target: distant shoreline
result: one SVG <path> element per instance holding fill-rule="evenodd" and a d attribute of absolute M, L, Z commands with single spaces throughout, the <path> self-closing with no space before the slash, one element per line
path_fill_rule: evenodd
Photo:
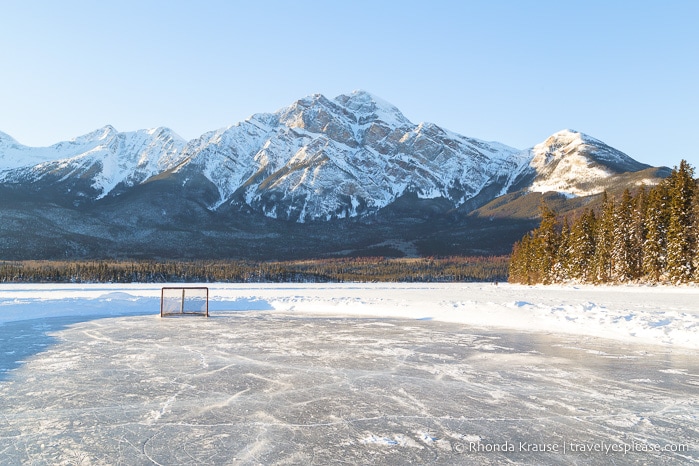
<path fill-rule="evenodd" d="M 361 257 L 287 261 L 209 260 L 162 261 L 148 260 L 106 260 L 50 261 L 37 260 L 0 262 L 0 283 L 166 283 L 179 282 L 226 283 L 332 283 L 355 282 L 502 282 L 507 281 L 509 256 L 473 257 L 437 257 L 407 258 Z"/>

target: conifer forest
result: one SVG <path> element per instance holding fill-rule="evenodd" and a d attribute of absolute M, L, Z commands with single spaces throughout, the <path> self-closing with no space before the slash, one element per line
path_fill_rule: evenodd
<path fill-rule="evenodd" d="M 298 283 L 329 282 L 456 282 L 505 281 L 507 277 L 508 256 L 494 256 L 493 257 L 399 258 L 368 257 L 323 259 L 300 261 L 271 261 L 267 262 L 249 261 L 119 261 L 111 260 L 89 261 L 32 261 L 0 262 L 0 283 L 157 283 L 174 282 L 273 283 L 289 282 Z"/>
<path fill-rule="evenodd" d="M 569 216 L 560 216 L 546 205 L 541 205 L 541 222 L 539 227 L 526 235 L 514 245 L 509 268 L 509 281 L 514 283 L 533 284 L 566 283 L 570 282 L 599 284 L 610 283 L 681 284 L 699 282 L 699 261 L 697 256 L 699 229 L 699 194 L 693 168 L 684 159 L 665 180 L 652 187 L 640 187 L 632 192 L 627 188 L 618 199 L 605 194 L 599 209 L 585 208 Z"/>

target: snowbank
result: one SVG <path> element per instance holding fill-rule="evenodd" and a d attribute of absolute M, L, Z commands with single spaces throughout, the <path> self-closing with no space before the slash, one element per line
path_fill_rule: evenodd
<path fill-rule="evenodd" d="M 699 288 L 646 287 L 530 286 L 482 283 L 474 284 L 376 284 L 209 284 L 211 314 L 234 311 L 272 311 L 306 315 L 372 316 L 376 317 L 436 320 L 489 328 L 504 328 L 532 332 L 580 334 L 647 344 L 659 344 L 699 349 Z M 0 326 L 3 322 L 61 316 L 82 316 L 86 318 L 131 315 L 150 315 L 158 313 L 161 284 L 128 284 L 110 285 L 6 284 L 0 286 Z"/>

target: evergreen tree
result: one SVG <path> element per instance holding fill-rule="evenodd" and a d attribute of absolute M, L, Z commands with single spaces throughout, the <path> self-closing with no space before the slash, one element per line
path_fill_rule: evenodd
<path fill-rule="evenodd" d="M 518 242 L 514 245 L 510 261 L 508 281 L 514 283 L 518 283 L 531 284 L 529 274 L 531 266 L 531 261 L 528 259 L 531 252 L 531 235 L 527 234 Z"/>
<path fill-rule="evenodd" d="M 632 239 L 632 248 L 633 254 L 632 258 L 635 262 L 634 266 L 635 274 L 634 278 L 639 279 L 643 276 L 643 255 L 642 251 L 647 232 L 646 225 L 647 201 L 646 187 L 642 187 L 634 200 L 634 208 L 633 221 L 634 235 Z"/>
<path fill-rule="evenodd" d="M 635 226 L 633 218 L 634 212 L 634 202 L 629 190 L 627 188 L 623 193 L 621 200 L 614 209 L 613 215 L 611 257 L 613 266 L 611 270 L 611 280 L 624 282 L 635 279 L 638 275 L 637 264 L 637 252 L 634 248 Z"/>
<path fill-rule="evenodd" d="M 699 282 L 699 186 L 695 180 L 694 210 L 693 228 L 692 230 L 694 235 L 695 241 L 695 246 L 697 249 L 697 253 L 694 258 L 694 276 L 693 278 L 694 282 Z"/>
<path fill-rule="evenodd" d="M 694 273 L 694 258 L 696 251 L 696 233 L 694 229 L 694 208 L 695 184 L 693 176 L 693 170 L 686 161 L 682 160 L 679 167 L 673 171 L 669 179 L 669 223 L 667 233 L 667 266 L 669 279 L 674 283 L 686 283 L 691 279 Z"/>
<path fill-rule="evenodd" d="M 662 182 L 649 191 L 647 202 L 645 228 L 646 232 L 642 252 L 642 259 L 643 275 L 646 280 L 652 283 L 660 281 L 666 270 L 666 249 L 667 231 L 669 223 L 669 200 L 668 187 L 666 182 Z"/>
<path fill-rule="evenodd" d="M 558 249 L 560 237 L 556 220 L 556 213 L 543 203 L 540 207 L 541 221 L 539 227 L 526 235 L 514 246 L 510 264 L 509 281 L 529 284 L 542 283 L 550 283 L 556 279 L 554 270 L 558 257 Z"/>
<path fill-rule="evenodd" d="M 569 223 L 567 217 L 564 220 L 559 236 L 557 254 L 552 269 L 552 280 L 556 282 L 564 282 L 571 279 L 571 268 L 572 264 L 571 257 L 571 233 Z"/>
<path fill-rule="evenodd" d="M 558 254 L 559 238 L 557 231 L 556 213 L 546 204 L 542 204 L 540 208 L 542 220 L 539 227 L 534 232 L 534 251 L 535 269 L 538 273 L 538 282 L 546 284 L 551 283 L 554 277 L 554 272 L 553 268 Z"/>
<path fill-rule="evenodd" d="M 595 254 L 595 236 L 596 218 L 593 210 L 589 209 L 585 209 L 582 215 L 573 224 L 571 231 L 569 260 L 570 262 L 569 269 L 571 278 L 584 283 L 592 281 L 592 265 Z"/>
<path fill-rule="evenodd" d="M 603 202 L 602 211 L 596 224 L 595 233 L 595 254 L 593 258 L 593 279 L 595 283 L 602 283 L 609 282 L 613 277 L 612 271 L 614 267 L 612 254 L 613 246 L 614 224 L 614 215 L 615 209 L 614 202 L 605 191 L 603 195 Z"/>

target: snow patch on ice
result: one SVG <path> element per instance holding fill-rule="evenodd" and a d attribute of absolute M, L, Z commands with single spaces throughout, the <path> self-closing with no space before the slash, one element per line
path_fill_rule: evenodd
<path fill-rule="evenodd" d="M 681 369 L 683 370 L 671 369 L 661 369 L 663 370 L 659 370 L 659 372 L 668 374 L 683 375 L 687 375 L 687 370 Z"/>
<path fill-rule="evenodd" d="M 419 444 L 409 437 L 403 434 L 379 435 L 372 433 L 367 433 L 365 437 L 359 439 L 359 443 L 366 445 L 374 445 L 386 447 L 399 447 L 422 448 Z"/>

